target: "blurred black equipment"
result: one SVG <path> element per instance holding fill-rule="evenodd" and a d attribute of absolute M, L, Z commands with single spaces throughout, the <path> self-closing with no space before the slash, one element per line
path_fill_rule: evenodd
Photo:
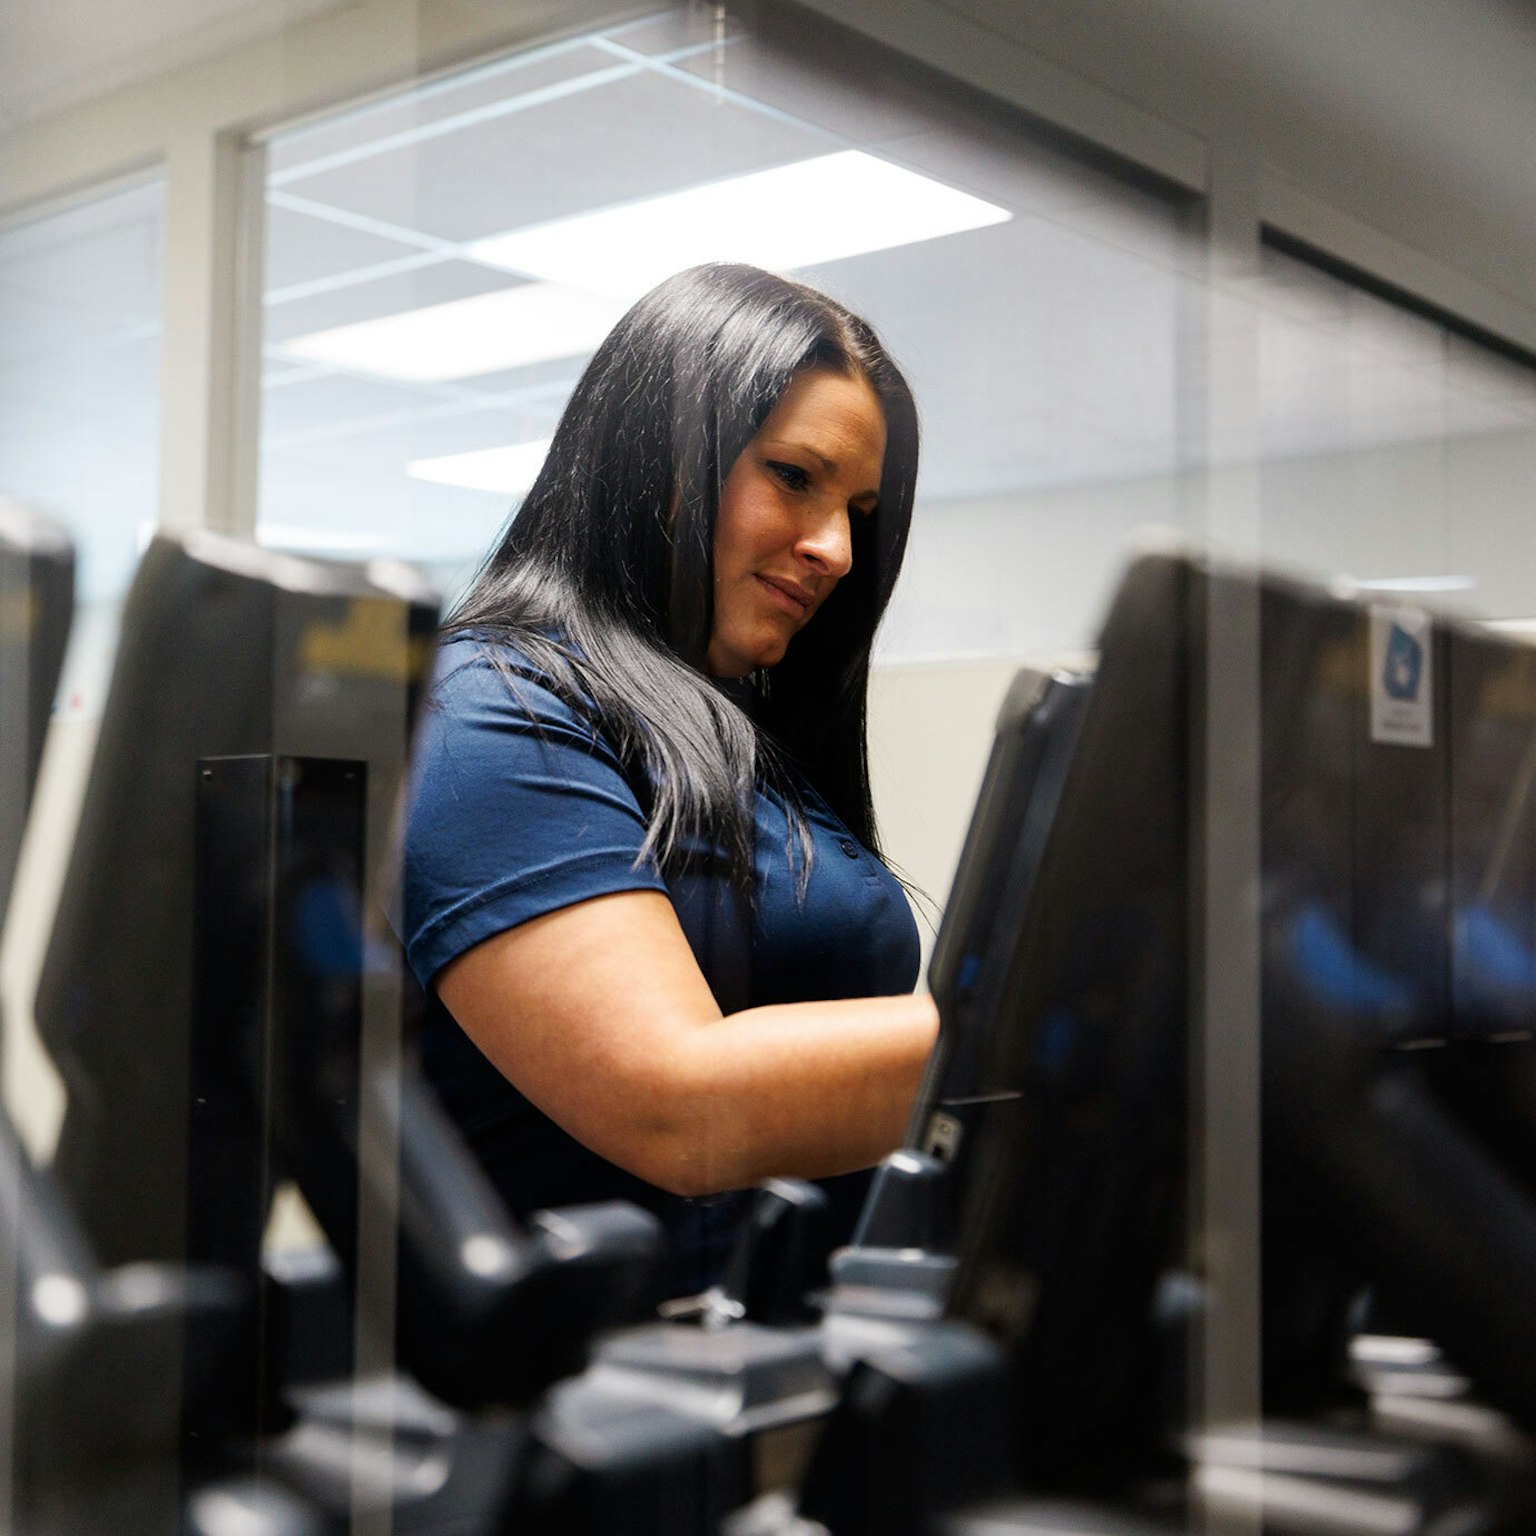
<path fill-rule="evenodd" d="M 165 1367 L 185 1381 L 185 1446 L 244 1439 L 319 1509 L 392 1508 L 400 1528 L 458 1530 L 496 1522 L 521 1469 L 549 1465 L 552 1454 L 513 1456 L 528 1437 L 520 1418 L 471 1420 L 440 1406 L 527 1405 L 549 1382 L 580 1369 L 591 1333 L 631 1316 L 653 1266 L 659 1237 L 651 1218 L 622 1205 L 543 1214 L 517 1229 L 417 1075 L 403 1018 L 412 1001 L 386 921 L 394 827 L 412 723 L 432 659 L 436 608 L 412 572 L 395 564 L 342 565 L 305 561 L 202 532 L 152 542 L 126 603 L 118 659 L 37 1003 L 39 1026 L 69 1088 L 55 1171 L 94 1248 L 114 1264 L 158 1263 L 235 1275 L 246 1290 L 233 1341 L 188 1333 Z M 262 1262 L 275 1189 L 290 1180 L 318 1219 L 342 1273 L 322 1254 Z"/>
<path fill-rule="evenodd" d="M 1104 630 L 1099 665 L 1076 728 L 1071 757 L 1034 878 L 985 963 L 1000 979 L 978 1058 L 982 1091 L 1007 1090 L 1018 1098 L 977 1126 L 960 1202 L 963 1243 L 948 1309 L 1006 1343 L 1013 1360 L 1024 1469 L 1031 1479 L 1089 1479 L 1155 1451 L 1159 1440 L 1156 1336 L 1150 1326 L 1158 1278 L 1182 1263 L 1186 1167 L 1190 924 L 1191 762 L 1196 751 L 1190 682 L 1199 675 L 1203 612 L 1190 568 L 1173 560 L 1138 563 L 1122 585 Z"/>
<path fill-rule="evenodd" d="M 11 502 L 0 501 L 0 741 L 4 741 L 3 764 L 4 782 L 0 784 L 0 914 L 9 901 L 27 817 L 70 630 L 74 603 L 74 548 L 66 531 L 54 521 Z"/>
<path fill-rule="evenodd" d="M 1350 1357 L 1351 1319 L 1368 1287 L 1382 1316 L 1439 1344 L 1482 1396 L 1528 1430 L 1536 1428 L 1536 1324 L 1524 1297 L 1536 1274 L 1536 1082 L 1531 1035 L 1536 989 L 1536 652 L 1520 642 L 1395 605 L 1365 603 L 1158 554 L 1132 566 L 1110 611 L 1093 679 L 1024 674 L 1008 698 L 931 973 L 944 1027 L 906 1149 L 882 1168 L 853 1249 L 834 1260 L 833 1317 L 910 1319 L 904 1360 L 866 1352 L 861 1368 L 891 1383 L 844 1393 L 800 1508 L 835 1531 L 934 1529 L 944 1509 L 999 1496 L 995 1467 L 928 1486 L 915 1453 L 859 1459 L 911 1418 L 926 1387 L 963 1416 L 955 1381 L 979 1336 L 1006 1362 L 1013 1487 L 1104 1494 L 1184 1471 L 1212 1508 L 1267 1515 L 1276 1530 L 1345 1529 L 1399 1511 L 1406 1530 L 1426 1529 L 1470 1497 L 1486 1517 L 1503 1493 L 1464 1475 L 1446 1445 L 1404 1449 L 1381 1430 Z M 1206 931 L 1202 845 L 1207 754 L 1252 749 L 1210 705 L 1209 620 L 1213 609 L 1251 613 L 1259 654 L 1255 761 L 1262 1056 L 1264 1426 L 1190 1436 L 1185 1405 L 1204 1303 L 1187 1230 L 1201 1105 L 1189 1093 L 1203 1039 L 1223 1020 L 1196 1021 Z M 1001 1413 L 985 1350 L 972 1363 L 972 1414 Z M 898 1524 L 868 1522 L 871 1483 Z M 1038 1510 L 995 1528 L 1032 1531 Z"/>
<path fill-rule="evenodd" d="M 411 708 L 430 652 L 434 607 L 405 568 L 334 566 L 299 560 L 201 531 L 150 543 L 126 602 L 116 664 L 37 999 L 38 1026 L 69 1090 L 55 1170 L 104 1262 L 189 1258 L 187 1232 L 200 1178 L 219 1180 L 220 1202 L 238 1198 L 218 1141 L 246 1133 L 228 1106 L 193 1103 L 193 1038 L 201 1030 L 230 1037 L 243 997 L 198 995 L 197 807 L 202 760 L 246 755 L 339 758 L 368 764 L 368 853 L 381 862 L 406 749 Z"/>
<path fill-rule="evenodd" d="M 178 1471 L 186 1388 L 197 1402 L 212 1383 L 166 1370 L 190 1337 L 203 1360 L 217 1359 L 216 1340 L 229 1338 L 244 1297 L 236 1276 L 141 1263 L 103 1272 L 49 1176 L 34 1169 L 6 1113 L 0 1112 L 0 1312 L 9 1327 L 0 1390 L 6 1407 L 8 1468 L 2 1524 L 19 1536 L 88 1536 L 104 1530 L 147 1536 L 177 1519 L 189 1536 L 214 1536 L 237 1516 L 254 1536 L 310 1536 L 318 1530 L 302 1500 L 239 1475 L 207 1480 L 183 1503 Z M 0 901 L 9 898 L 70 629 L 75 551 L 65 529 L 7 502 L 0 508 L 0 771 L 5 787 L 0 852 Z"/>

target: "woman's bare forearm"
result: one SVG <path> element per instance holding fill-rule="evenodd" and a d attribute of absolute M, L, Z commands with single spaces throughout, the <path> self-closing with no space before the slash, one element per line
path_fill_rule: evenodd
<path fill-rule="evenodd" d="M 675 1173 L 661 1181 L 678 1192 L 697 1194 L 744 1187 L 772 1176 L 821 1177 L 871 1166 L 899 1145 L 937 1029 L 937 1012 L 930 996 L 921 994 L 763 1006 L 687 1027 L 676 1036 L 669 1075 L 677 1085 L 670 1147 L 660 1154 L 675 1161 Z"/>
<path fill-rule="evenodd" d="M 742 1187 L 772 1176 L 819 1177 L 870 1166 L 898 1144 L 938 1026 L 932 998 L 915 994 L 754 1007 L 723 1018 L 665 895 L 641 891 L 594 898 L 490 938 L 451 963 L 437 982 L 440 998 L 481 1050 L 530 1101 L 586 1147 L 652 1184 L 692 1195 Z"/>

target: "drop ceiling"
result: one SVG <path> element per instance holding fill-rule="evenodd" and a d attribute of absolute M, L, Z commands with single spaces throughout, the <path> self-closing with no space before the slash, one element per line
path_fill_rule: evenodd
<path fill-rule="evenodd" d="M 269 148 L 260 519 L 269 540 L 348 553 L 400 552 L 455 580 L 511 509 L 509 497 L 413 479 L 409 464 L 547 438 L 582 362 L 578 356 L 435 383 L 410 383 L 306 359 L 295 344 L 332 328 L 519 286 L 525 279 L 475 258 L 474 242 L 558 219 L 856 148 L 1008 210 L 1007 222 L 814 266 L 800 273 L 870 316 L 914 381 L 925 429 L 919 519 L 961 506 L 1007 506 L 1057 488 L 1162 481 L 1222 462 L 1330 456 L 1421 442 L 1536 431 L 1536 385 L 1528 371 L 1272 252 L 1253 273 L 1210 281 L 1191 248 L 1179 208 L 1047 145 L 1019 124 L 861 55 L 798 57 L 737 31 L 717 38 L 708 7 L 693 7 L 511 57 L 273 139 Z M 0 469 L 22 493 L 136 528 L 153 515 L 159 214 L 152 185 L 76 214 L 70 226 L 0 238 Z M 81 455 L 74 399 L 97 415 L 101 451 Z M 1237 412 L 1224 394 L 1235 378 L 1248 395 Z"/>

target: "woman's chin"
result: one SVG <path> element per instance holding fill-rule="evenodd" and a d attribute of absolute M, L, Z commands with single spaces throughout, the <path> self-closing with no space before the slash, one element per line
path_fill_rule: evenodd
<path fill-rule="evenodd" d="M 705 663 L 710 676 L 723 679 L 741 679 L 757 671 L 773 667 L 783 660 L 792 637 L 772 636 L 737 646 L 723 646 L 717 642 L 710 644 Z"/>

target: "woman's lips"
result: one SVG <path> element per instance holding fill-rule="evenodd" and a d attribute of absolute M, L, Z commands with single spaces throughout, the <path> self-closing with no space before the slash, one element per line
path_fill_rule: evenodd
<path fill-rule="evenodd" d="M 809 613 L 813 605 L 813 599 L 801 593 L 800 589 L 791 587 L 759 574 L 756 578 L 762 585 L 770 597 L 785 612 L 796 618 L 805 618 Z"/>

